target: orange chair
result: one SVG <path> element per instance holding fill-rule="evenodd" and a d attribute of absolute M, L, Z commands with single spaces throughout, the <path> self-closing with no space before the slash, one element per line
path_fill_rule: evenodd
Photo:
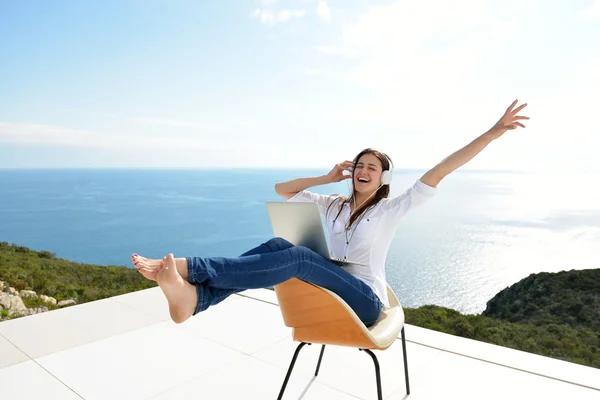
<path fill-rule="evenodd" d="M 384 311 L 381 316 L 375 324 L 367 328 L 352 309 L 336 294 L 324 288 L 293 278 L 274 287 L 280 306 L 285 325 L 293 328 L 293 340 L 300 342 L 295 352 L 279 394 L 278 400 L 281 400 L 298 355 L 304 345 L 323 344 L 315 373 L 317 377 L 326 345 L 336 345 L 356 348 L 369 354 L 375 365 L 378 399 L 382 400 L 381 378 L 379 365 L 376 355 L 369 349 L 385 350 L 394 343 L 400 332 L 402 342 L 406 389 L 407 395 L 410 394 L 404 327 L 404 313 L 401 305 L 397 297 L 388 284 L 388 295 L 390 303 L 390 308 Z"/>

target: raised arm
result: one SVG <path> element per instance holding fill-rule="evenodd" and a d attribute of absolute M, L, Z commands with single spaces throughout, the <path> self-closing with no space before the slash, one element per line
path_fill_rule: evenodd
<path fill-rule="evenodd" d="M 513 130 L 519 127 L 526 128 L 519 120 L 526 120 L 530 117 L 516 115 L 528 104 L 524 103 L 515 109 L 514 108 L 519 100 L 515 100 L 508 108 L 504 114 L 492 128 L 480 136 L 464 147 L 449 156 L 423 175 L 420 179 L 422 182 L 432 187 L 436 187 L 442 179 L 455 170 L 467 163 L 483 150 L 490 143 L 501 136 L 508 130 Z"/>
<path fill-rule="evenodd" d="M 299 178 L 284 182 L 278 183 L 275 186 L 276 193 L 286 199 L 289 199 L 301 191 L 312 187 L 341 181 L 345 179 L 351 178 L 351 175 L 344 175 L 343 171 L 349 171 L 353 164 L 351 161 L 346 161 L 339 164 L 336 164 L 328 174 L 314 177 L 303 178 Z"/>

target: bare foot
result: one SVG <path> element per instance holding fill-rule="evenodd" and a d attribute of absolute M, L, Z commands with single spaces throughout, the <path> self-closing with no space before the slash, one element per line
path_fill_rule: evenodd
<path fill-rule="evenodd" d="M 144 257 L 135 253 L 131 256 L 132 261 L 135 265 L 138 263 L 143 263 L 149 266 L 156 267 L 160 266 L 160 265 L 162 261 L 161 259 L 152 259 Z"/>
<path fill-rule="evenodd" d="M 164 266 L 164 264 L 159 265 L 161 266 L 154 268 L 153 266 L 152 268 L 148 267 L 141 266 L 137 268 L 140 273 L 147 279 L 154 281 L 157 281 L 158 277 L 158 273 L 161 271 Z"/>
<path fill-rule="evenodd" d="M 158 277 L 157 281 L 168 302 L 170 315 L 173 321 L 178 324 L 183 322 L 193 315 L 198 302 L 196 288 L 185 280 L 179 273 L 173 255 L 170 254 L 162 260 L 164 266 L 158 273 Z"/>
<path fill-rule="evenodd" d="M 161 260 L 150 260 L 135 254 L 131 256 L 133 264 L 136 268 L 145 278 L 153 281 L 157 281 L 158 272 L 162 269 L 164 265 Z"/>
<path fill-rule="evenodd" d="M 162 259 L 152 259 L 141 256 L 137 254 L 133 254 L 131 258 L 133 265 L 145 276 L 141 269 L 153 274 L 155 270 L 157 274 L 162 268 Z M 182 278 L 187 279 L 188 277 L 187 260 L 184 258 L 176 258 L 175 261 L 178 271 Z"/>

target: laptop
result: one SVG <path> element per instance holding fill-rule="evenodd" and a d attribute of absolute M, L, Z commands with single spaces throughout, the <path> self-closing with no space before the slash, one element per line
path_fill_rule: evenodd
<path fill-rule="evenodd" d="M 328 245 L 323 224 L 319 210 L 318 205 L 312 202 L 272 202 L 268 201 L 266 204 L 273 231 L 275 237 L 280 237 L 297 246 L 304 246 L 314 251 L 323 257 L 338 265 L 343 266 L 358 265 L 365 266 L 366 264 L 344 259 L 331 257 Z"/>

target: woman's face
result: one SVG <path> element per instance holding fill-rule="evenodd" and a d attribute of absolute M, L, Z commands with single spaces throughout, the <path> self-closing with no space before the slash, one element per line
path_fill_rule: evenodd
<path fill-rule="evenodd" d="M 377 190 L 381 184 L 381 177 L 383 170 L 381 161 L 373 154 L 364 154 L 358 161 L 354 169 L 353 184 L 356 191 L 360 193 L 371 193 Z"/>

